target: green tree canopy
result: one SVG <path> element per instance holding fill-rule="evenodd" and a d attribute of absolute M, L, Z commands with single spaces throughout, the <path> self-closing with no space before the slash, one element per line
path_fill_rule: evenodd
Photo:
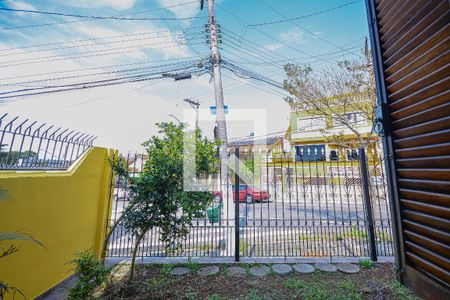
<path fill-rule="evenodd" d="M 159 135 L 154 136 L 144 143 L 148 157 L 143 170 L 137 177 L 129 176 L 126 163 L 122 160 L 115 159 L 112 165 L 115 172 L 119 175 L 128 177 L 129 185 L 130 204 L 124 211 L 121 219 L 124 227 L 132 232 L 136 238 L 135 248 L 133 254 L 133 265 L 138 245 L 145 234 L 153 228 L 159 228 L 161 232 L 161 238 L 167 249 L 174 249 L 178 247 L 175 243 L 177 239 L 185 237 L 188 233 L 188 229 L 194 217 L 200 217 L 205 208 L 212 200 L 211 192 L 200 192 L 184 191 L 183 186 L 183 156 L 184 138 L 186 134 L 195 134 L 195 146 L 196 164 L 196 173 L 201 177 L 205 177 L 216 172 L 217 160 L 215 155 L 217 144 L 202 136 L 199 130 L 191 133 L 185 132 L 185 124 L 176 125 L 172 123 L 160 123 L 159 128 Z M 130 281 L 133 276 L 131 271 Z"/>

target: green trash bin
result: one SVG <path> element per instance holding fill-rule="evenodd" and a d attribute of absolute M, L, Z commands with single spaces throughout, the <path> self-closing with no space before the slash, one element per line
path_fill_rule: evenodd
<path fill-rule="evenodd" d="M 213 203 L 211 207 L 206 210 L 207 214 L 208 220 L 210 223 L 214 223 L 219 222 L 220 218 L 221 211 L 222 207 L 222 203 L 216 204 L 217 203 Z"/>

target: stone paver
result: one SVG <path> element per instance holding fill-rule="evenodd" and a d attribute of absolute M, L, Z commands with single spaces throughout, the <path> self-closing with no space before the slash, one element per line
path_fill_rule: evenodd
<path fill-rule="evenodd" d="M 349 263 L 340 263 L 335 266 L 339 269 L 338 270 L 344 273 L 347 273 L 352 274 L 357 273 L 360 271 L 360 267 L 357 265 Z"/>
<path fill-rule="evenodd" d="M 293 270 L 291 266 L 287 264 L 276 264 L 272 265 L 272 270 L 276 273 L 282 275 L 288 274 L 292 272 Z"/>
<path fill-rule="evenodd" d="M 213 275 L 218 273 L 220 269 L 219 268 L 218 266 L 207 266 L 200 268 L 197 273 L 201 276 L 208 276 Z"/>
<path fill-rule="evenodd" d="M 309 264 L 295 264 L 293 267 L 295 271 L 301 273 L 306 274 L 314 272 L 315 270 L 314 266 L 313 266 Z"/>
<path fill-rule="evenodd" d="M 250 273 L 255 276 L 262 277 L 268 275 L 270 272 L 270 268 L 267 266 L 255 266 L 251 268 L 250 269 Z"/>
<path fill-rule="evenodd" d="M 234 277 L 242 277 L 246 275 L 246 270 L 244 268 L 240 267 L 229 267 L 227 271 L 228 271 L 228 275 Z"/>
<path fill-rule="evenodd" d="M 316 263 L 314 266 L 319 270 L 326 272 L 335 272 L 337 271 L 337 267 L 335 265 L 328 263 Z"/>
<path fill-rule="evenodd" d="M 186 267 L 174 267 L 171 271 L 171 275 L 178 276 L 180 276 L 185 275 L 190 273 L 190 269 Z"/>

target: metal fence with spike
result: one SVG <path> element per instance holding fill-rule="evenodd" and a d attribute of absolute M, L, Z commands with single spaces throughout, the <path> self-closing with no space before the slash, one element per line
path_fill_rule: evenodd
<path fill-rule="evenodd" d="M 36 121 L 32 121 L 18 117 L 11 117 L 6 113 L 0 116 L 0 170 L 61 170 L 66 169 L 86 151 L 91 147 L 96 137 L 71 130 L 53 126 L 45 123 L 40 124 Z"/>
<path fill-rule="evenodd" d="M 226 186 L 228 202 L 239 198 L 237 213 L 230 217 L 230 207 L 223 203 L 220 195 L 211 196 L 212 204 L 204 209 L 203 213 L 193 221 L 187 236 L 176 241 L 177 248 L 168 248 L 162 243 L 160 228 L 155 228 L 145 236 L 138 250 L 139 256 L 146 257 L 184 256 L 189 257 L 231 257 L 236 255 L 236 248 L 240 257 L 343 258 L 363 258 L 392 257 L 394 252 L 388 198 L 387 181 L 384 170 L 385 159 L 382 154 L 381 145 L 373 146 L 368 149 L 335 149 L 329 150 L 298 146 L 293 153 L 274 153 L 243 148 L 230 149 L 230 153 L 238 154 L 243 162 L 250 160 L 254 175 L 248 183 L 239 178 L 238 192 L 235 188 L 236 178 L 230 177 Z M 107 257 L 129 257 L 136 238 L 120 222 L 110 236 Z M 118 176 L 113 192 L 113 204 L 111 224 L 115 223 L 130 203 L 130 189 L 125 178 Z M 147 155 L 129 153 L 122 156 L 133 176 L 138 176 L 145 166 Z"/>

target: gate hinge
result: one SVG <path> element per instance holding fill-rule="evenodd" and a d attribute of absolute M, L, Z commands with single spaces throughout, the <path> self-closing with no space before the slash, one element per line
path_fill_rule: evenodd
<path fill-rule="evenodd" d="M 377 105 L 375 108 L 375 119 L 373 127 L 374 132 L 378 134 L 381 137 L 385 137 L 383 136 L 389 135 L 389 125 L 388 127 L 385 121 L 385 116 L 387 116 L 387 107 L 385 103 L 382 103 Z"/>

